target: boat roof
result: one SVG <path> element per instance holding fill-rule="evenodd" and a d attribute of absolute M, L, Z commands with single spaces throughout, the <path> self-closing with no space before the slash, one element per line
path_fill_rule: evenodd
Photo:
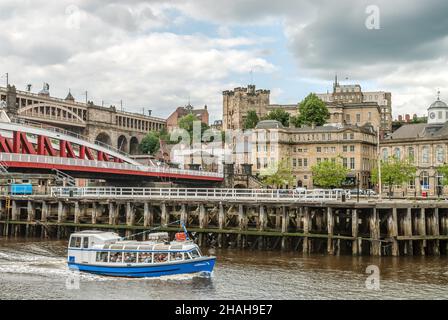
<path fill-rule="evenodd" d="M 96 230 L 83 230 L 85 231 L 80 231 L 72 234 L 72 236 L 81 236 L 92 235 L 99 239 L 104 240 L 119 239 L 120 237 L 117 233 L 104 231 Z"/>

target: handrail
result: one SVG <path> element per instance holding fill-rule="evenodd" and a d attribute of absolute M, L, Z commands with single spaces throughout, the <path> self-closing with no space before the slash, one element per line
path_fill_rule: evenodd
<path fill-rule="evenodd" d="M 54 197 L 69 197 L 98 198 L 142 198 L 166 200 L 166 199 L 193 200 L 213 200 L 218 201 L 233 200 L 256 201 L 281 201 L 288 200 L 296 202 L 299 201 L 306 201 L 321 202 L 331 200 L 336 201 L 341 198 L 341 192 L 337 190 L 308 190 L 301 192 L 289 189 L 249 189 L 205 188 L 201 189 L 197 188 L 144 188 L 122 187 L 51 187 L 51 195 Z"/>
<path fill-rule="evenodd" d="M 177 169 L 162 167 L 140 165 L 136 165 L 125 163 L 112 162 L 93 160 L 70 158 L 24 154 L 4 153 L 0 153 L 0 161 L 6 161 L 4 162 L 12 161 L 17 162 L 40 163 L 66 165 L 72 165 L 88 167 L 104 168 L 122 170 L 128 170 L 144 172 L 162 173 L 173 174 L 179 174 L 195 176 L 212 177 L 222 178 L 224 174 L 214 172 L 191 170 Z"/>

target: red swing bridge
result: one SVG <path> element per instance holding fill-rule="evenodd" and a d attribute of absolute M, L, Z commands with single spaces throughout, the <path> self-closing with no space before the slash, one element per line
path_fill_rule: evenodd
<path fill-rule="evenodd" d="M 160 165 L 143 165 L 123 152 L 99 141 L 91 141 L 81 135 L 55 127 L 51 127 L 19 119 L 13 119 L 9 121 L 0 121 L 0 166 L 3 170 L 28 173 L 44 173 L 53 170 L 58 170 L 77 178 L 98 179 L 117 179 L 137 181 L 169 181 L 191 183 L 215 183 L 223 181 L 223 173 L 178 169 Z"/>

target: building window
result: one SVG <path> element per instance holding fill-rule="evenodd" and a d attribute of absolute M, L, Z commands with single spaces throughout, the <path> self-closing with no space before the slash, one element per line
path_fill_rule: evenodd
<path fill-rule="evenodd" d="M 401 159 L 401 153 L 400 148 L 395 148 L 394 151 L 394 157 L 397 159 Z"/>
<path fill-rule="evenodd" d="M 350 169 L 355 169 L 355 158 L 350 158 Z"/>
<path fill-rule="evenodd" d="M 352 145 L 350 147 L 350 152 L 354 152 L 355 151 L 355 147 L 356 146 Z"/>
<path fill-rule="evenodd" d="M 420 180 L 421 188 L 424 190 L 428 190 L 429 188 L 429 175 L 427 171 L 422 171 L 420 175 Z"/>
<path fill-rule="evenodd" d="M 408 150 L 408 158 L 411 160 L 413 160 L 415 156 L 415 152 L 413 147 L 409 147 Z"/>
<path fill-rule="evenodd" d="M 321 158 L 317 158 L 317 162 L 318 164 L 321 163 Z"/>
<path fill-rule="evenodd" d="M 423 147 L 422 152 L 422 163 L 426 163 L 425 164 L 429 163 L 429 147 Z"/>
<path fill-rule="evenodd" d="M 346 140 L 347 140 L 347 133 L 343 133 L 343 139 Z"/>
<path fill-rule="evenodd" d="M 347 158 L 343 158 L 342 161 L 343 159 L 343 167 L 346 168 L 348 167 Z"/>
<path fill-rule="evenodd" d="M 305 158 L 303 160 L 303 166 L 306 167 L 308 166 L 308 160 L 309 159 Z"/>
<path fill-rule="evenodd" d="M 321 151 L 321 147 L 316 147 L 316 152 L 320 153 Z"/>
<path fill-rule="evenodd" d="M 436 159 L 438 163 L 443 163 L 445 159 L 444 154 L 444 150 L 442 146 L 437 146 L 436 151 Z"/>
<path fill-rule="evenodd" d="M 343 152 L 347 152 L 348 148 L 347 150 L 347 145 L 343 145 Z"/>
<path fill-rule="evenodd" d="M 357 123 L 361 122 L 361 114 L 356 114 L 356 121 Z"/>
<path fill-rule="evenodd" d="M 383 156 L 382 157 L 385 162 L 387 160 L 389 156 L 388 154 L 388 150 L 387 148 L 383 148 L 382 153 Z"/>
<path fill-rule="evenodd" d="M 300 157 L 298 160 L 298 166 L 301 167 L 302 167 L 302 160 Z"/>
<path fill-rule="evenodd" d="M 354 138 L 354 133 L 350 133 L 350 139 L 353 140 Z"/>

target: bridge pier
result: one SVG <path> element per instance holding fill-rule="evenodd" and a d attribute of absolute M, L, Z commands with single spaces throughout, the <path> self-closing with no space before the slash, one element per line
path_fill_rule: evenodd
<path fill-rule="evenodd" d="M 284 205 L 283 207 L 282 205 L 282 222 L 281 231 L 282 233 L 286 233 L 288 232 L 289 222 L 289 213 Z M 281 246 L 282 250 L 284 250 L 288 249 L 288 237 L 284 236 L 282 238 Z"/>
<path fill-rule="evenodd" d="M 334 228 L 334 221 L 333 210 L 331 207 L 327 207 L 327 231 L 328 235 L 327 242 L 327 253 L 331 255 L 334 255 L 334 242 L 333 238 Z"/>
<path fill-rule="evenodd" d="M 413 233 L 412 222 L 412 208 L 408 207 L 406 211 L 406 215 L 404 218 L 404 235 L 407 237 L 412 237 Z M 413 254 L 413 241 L 411 240 L 406 240 L 405 243 L 405 250 L 406 254 L 412 256 Z"/>
<path fill-rule="evenodd" d="M 247 230 L 247 206 L 245 209 L 245 205 L 239 204 L 238 209 L 238 219 L 239 231 L 243 231 Z M 237 236 L 237 246 L 240 248 L 245 248 L 247 245 L 247 236 L 240 233 Z"/>
<path fill-rule="evenodd" d="M 169 217 L 168 215 L 166 203 L 162 203 L 161 206 L 161 225 L 167 225 L 169 222 Z"/>

